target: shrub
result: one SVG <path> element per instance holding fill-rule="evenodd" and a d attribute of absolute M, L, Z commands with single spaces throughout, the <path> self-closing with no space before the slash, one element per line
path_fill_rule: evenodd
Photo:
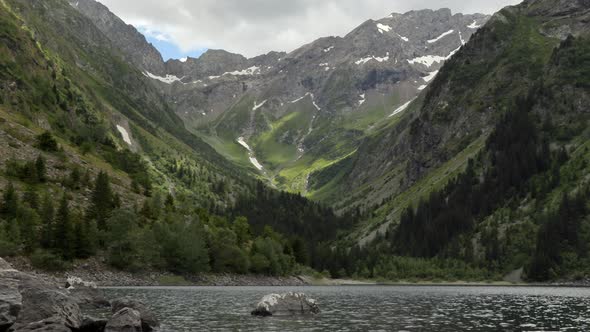
<path fill-rule="evenodd" d="M 59 147 L 57 142 L 54 138 L 50 132 L 47 131 L 42 134 L 38 136 L 37 137 L 37 147 L 42 150 L 44 151 L 51 152 L 55 152 L 59 150 Z"/>
<path fill-rule="evenodd" d="M 15 256 L 18 252 L 18 246 L 14 243 L 6 240 L 0 239 L 0 256 L 3 257 L 8 257 Z"/>
<path fill-rule="evenodd" d="M 30 258 L 32 266 L 38 269 L 46 271 L 65 271 L 71 266 L 59 256 L 46 250 L 38 249 L 32 254 Z"/>

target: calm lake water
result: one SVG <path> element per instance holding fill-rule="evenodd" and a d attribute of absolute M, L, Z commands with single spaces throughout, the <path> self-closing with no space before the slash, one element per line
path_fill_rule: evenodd
<path fill-rule="evenodd" d="M 161 320 L 163 332 L 200 331 L 434 331 L 590 331 L 590 288 L 492 287 L 386 286 L 344 286 L 340 287 L 206 287 L 118 288 L 104 289 L 108 298 L 128 295 L 146 302 L 155 310 Z M 279 317 L 261 318 L 251 317 L 250 312 L 261 297 L 270 293 L 279 293 L 288 291 L 299 291 L 304 292 L 318 301 L 322 310 L 322 314 L 312 317 Z"/>

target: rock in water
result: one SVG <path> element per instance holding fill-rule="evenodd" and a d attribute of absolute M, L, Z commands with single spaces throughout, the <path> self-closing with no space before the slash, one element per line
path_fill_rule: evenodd
<path fill-rule="evenodd" d="M 105 332 L 143 332 L 142 327 L 141 316 L 139 311 L 129 308 L 123 308 L 114 314 L 112 318 L 108 322 L 105 328 Z"/>
<path fill-rule="evenodd" d="M 78 277 L 73 276 L 69 276 L 67 279 L 66 284 L 66 288 L 71 289 L 80 288 L 82 287 L 96 289 L 97 287 L 96 283 L 92 282 L 87 282 L 82 279 Z"/>
<path fill-rule="evenodd" d="M 140 314 L 143 332 L 147 332 L 156 331 L 159 329 L 159 321 L 155 315 L 145 304 L 139 301 L 126 297 L 111 300 L 112 312 L 115 313 L 124 308 L 130 308 L 135 310 L 139 312 Z"/>
<path fill-rule="evenodd" d="M 87 282 L 77 277 L 70 276 L 67 280 L 66 287 L 69 291 L 71 295 L 76 301 L 80 305 L 89 305 L 98 308 L 107 307 L 111 304 L 105 299 L 103 294 L 101 290 L 99 290 L 96 284 L 92 282 Z"/>
<path fill-rule="evenodd" d="M 257 305 L 256 309 L 251 312 L 252 315 L 259 316 L 286 315 L 317 314 L 320 312 L 319 307 L 314 299 L 308 298 L 305 294 L 289 292 L 284 294 L 271 294 L 264 296 L 260 302 Z"/>

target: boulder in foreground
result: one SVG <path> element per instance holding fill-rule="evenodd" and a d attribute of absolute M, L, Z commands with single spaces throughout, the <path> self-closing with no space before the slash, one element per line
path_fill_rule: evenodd
<path fill-rule="evenodd" d="M 148 332 L 157 331 L 159 328 L 159 322 L 156 316 L 143 302 L 127 297 L 123 297 L 111 301 L 111 306 L 113 314 L 115 314 L 121 310 L 125 308 L 129 308 L 139 312 L 141 319 L 141 324 L 143 332 Z"/>
<path fill-rule="evenodd" d="M 116 312 L 106 325 L 105 332 L 143 332 L 142 329 L 141 317 L 140 313 L 136 310 L 126 307 Z"/>
<path fill-rule="evenodd" d="M 252 315 L 266 317 L 266 316 L 281 315 L 295 315 L 318 314 L 320 311 L 319 307 L 314 299 L 308 297 L 302 293 L 296 293 L 290 292 L 283 294 L 270 294 L 263 297 L 261 301 L 257 304 L 256 309 L 251 312 Z"/>

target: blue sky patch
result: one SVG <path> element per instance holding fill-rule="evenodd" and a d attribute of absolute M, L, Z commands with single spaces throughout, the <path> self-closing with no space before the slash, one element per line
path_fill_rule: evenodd
<path fill-rule="evenodd" d="M 205 48 L 197 49 L 186 52 L 181 50 L 178 46 L 169 40 L 169 38 L 163 38 L 163 35 L 153 31 L 150 31 L 142 27 L 137 29 L 146 37 L 147 41 L 151 43 L 162 55 L 164 61 L 171 59 L 180 59 L 189 56 L 193 58 L 197 58 L 201 56 L 207 49 Z"/>

